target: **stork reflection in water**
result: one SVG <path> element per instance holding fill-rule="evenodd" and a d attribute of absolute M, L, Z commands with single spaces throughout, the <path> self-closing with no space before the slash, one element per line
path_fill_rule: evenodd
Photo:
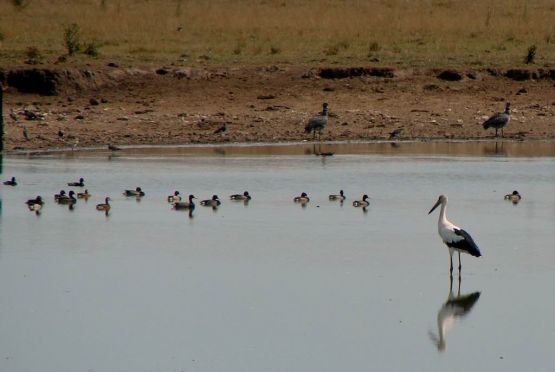
<path fill-rule="evenodd" d="M 461 295 L 460 291 L 461 283 L 460 276 L 459 279 L 457 295 L 454 297 L 452 290 L 453 280 L 451 276 L 449 294 L 447 300 L 440 308 L 437 315 L 437 321 L 438 333 L 437 335 L 431 331 L 429 331 L 429 336 L 432 341 L 440 352 L 444 351 L 446 348 L 446 334 L 459 320 L 467 315 L 473 308 L 477 302 L 480 296 L 480 292 L 474 292 L 469 294 Z"/>

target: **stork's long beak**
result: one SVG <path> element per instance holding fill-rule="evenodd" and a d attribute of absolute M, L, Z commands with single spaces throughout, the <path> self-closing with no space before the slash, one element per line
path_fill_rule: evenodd
<path fill-rule="evenodd" d="M 428 214 L 430 214 L 441 204 L 441 200 L 439 198 L 438 201 L 436 203 L 431 209 Z"/>

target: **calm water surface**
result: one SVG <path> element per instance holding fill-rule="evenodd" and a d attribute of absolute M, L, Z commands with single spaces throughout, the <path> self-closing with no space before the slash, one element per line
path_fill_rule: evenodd
<path fill-rule="evenodd" d="M 2 180 L 15 175 L 21 184 L 15 188 L 1 186 L 0 246 L 0 371 L 260 371 L 477 370 L 489 371 L 552 370 L 555 332 L 555 249 L 555 157 L 484 153 L 475 155 L 409 153 L 392 156 L 341 152 L 326 158 L 310 155 L 296 154 L 269 155 L 221 152 L 202 155 L 132 152 L 109 158 L 108 154 L 4 158 Z M 448 218 L 471 233 L 484 253 L 480 259 L 463 255 L 463 272 L 459 295 L 456 275 L 450 300 L 449 254 L 437 235 L 437 213 L 427 214 L 441 192 L 449 196 Z M 218 193 L 224 203 L 217 211 L 198 206 L 191 219 L 186 213 L 171 210 L 165 198 L 175 190 L 204 199 Z M 73 211 L 54 203 L 51 196 L 82 176 L 93 196 L 87 203 L 80 200 Z M 48 201 L 40 217 L 26 210 L 24 200 L 41 194 Z M 228 195 L 248 190 L 254 198 L 248 206 L 228 201 Z M 122 190 L 141 186 L 147 195 L 139 202 L 123 197 Z M 371 205 L 366 213 L 350 204 L 364 193 L 371 195 Z M 327 195 L 344 189 L 349 199 L 343 206 L 327 201 Z M 109 217 L 94 208 L 106 195 L 114 199 Z M 312 198 L 306 209 L 292 203 L 292 198 L 304 191 Z M 524 196 L 518 206 L 502 200 L 514 188 Z"/>

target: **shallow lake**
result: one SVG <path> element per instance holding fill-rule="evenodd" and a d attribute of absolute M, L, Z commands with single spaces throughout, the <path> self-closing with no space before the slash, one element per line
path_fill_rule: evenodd
<path fill-rule="evenodd" d="M 259 371 L 478 370 L 489 371 L 552 370 L 555 330 L 555 147 L 552 143 L 498 144 L 445 144 L 402 145 L 325 145 L 212 147 L 149 149 L 129 149 L 116 153 L 71 153 L 4 157 L 2 181 L 16 175 L 18 187 L 0 186 L 0 371 Z M 449 253 L 437 234 L 438 211 L 427 215 L 440 194 L 449 195 L 448 219 L 470 232 L 482 250 L 483 257 L 463 256 L 460 289 L 456 270 L 450 298 Z M 217 193 L 224 203 L 216 210 L 197 205 L 191 219 L 186 212 L 172 210 L 165 198 L 176 190 L 205 200 Z M 73 210 L 54 203 L 53 195 L 82 176 L 92 196 L 87 202 L 80 199 Z M 47 200 L 40 216 L 28 211 L 23 201 L 40 194 Z M 147 193 L 140 201 L 122 196 L 123 190 L 140 186 Z M 248 190 L 254 199 L 247 205 L 229 200 L 229 195 Z M 350 204 L 366 192 L 372 199 L 366 212 Z M 113 208 L 107 217 L 94 207 L 110 195 Z M 328 200 L 328 195 L 344 189 L 348 199 L 343 205 Z M 517 189 L 524 198 L 515 206 L 502 196 Z M 304 209 L 291 199 L 305 191 L 311 199 Z M 334 152 L 334 157 L 314 156 L 314 152 Z"/>

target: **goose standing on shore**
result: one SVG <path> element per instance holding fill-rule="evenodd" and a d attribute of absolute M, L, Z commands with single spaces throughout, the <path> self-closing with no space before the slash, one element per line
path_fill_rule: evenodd
<path fill-rule="evenodd" d="M 313 139 L 315 139 L 316 133 L 318 131 L 318 138 L 320 141 L 321 131 L 326 127 L 328 120 L 328 103 L 323 103 L 323 110 L 315 116 L 309 119 L 309 120 L 305 127 L 305 132 L 308 133 L 313 132 Z"/>
<path fill-rule="evenodd" d="M 505 111 L 496 113 L 486 120 L 483 124 L 483 128 L 486 129 L 491 128 L 495 128 L 495 137 L 499 136 L 498 135 L 498 129 L 501 129 L 501 136 L 503 139 L 503 128 L 508 124 L 510 120 L 511 110 L 510 106 L 511 106 L 510 102 L 506 103 Z"/>
<path fill-rule="evenodd" d="M 459 277 L 461 270 L 461 252 L 469 254 L 476 257 L 480 257 L 481 255 L 479 248 L 470 235 L 464 230 L 448 221 L 446 215 L 447 196 L 440 195 L 436 203 L 429 212 L 430 215 L 440 204 L 441 208 L 438 223 L 438 232 L 442 240 L 447 246 L 449 248 L 450 260 L 450 273 L 452 276 L 453 266 L 453 261 L 452 257 L 454 252 L 458 252 L 459 260 Z"/>

